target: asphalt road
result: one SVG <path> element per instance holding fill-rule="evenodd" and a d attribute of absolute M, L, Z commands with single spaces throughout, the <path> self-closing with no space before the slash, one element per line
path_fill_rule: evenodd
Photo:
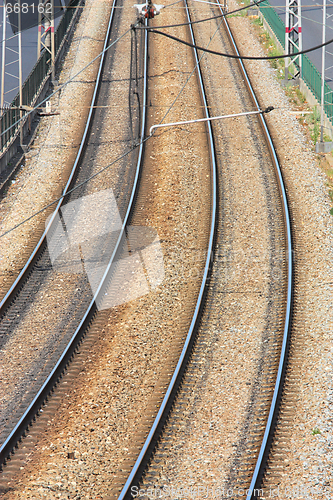
<path fill-rule="evenodd" d="M 313 47 L 322 43 L 322 38 L 323 4 L 312 0 L 305 0 L 304 4 L 302 4 L 302 22 L 303 44 L 303 49 L 307 49 Z M 325 79 L 333 90 L 333 43 L 326 47 L 325 70 Z M 326 41 L 333 39 L 333 0 L 327 0 L 326 33 Z M 316 66 L 321 74 L 322 49 L 318 49 L 307 54 L 312 63 Z M 285 3 L 281 2 L 281 0 L 269 0 L 271 4 L 275 9 L 284 23 L 285 23 Z"/>

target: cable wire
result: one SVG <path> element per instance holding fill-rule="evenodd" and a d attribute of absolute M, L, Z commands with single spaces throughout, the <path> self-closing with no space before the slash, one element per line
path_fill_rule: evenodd
<path fill-rule="evenodd" d="M 182 0 L 176 0 L 176 1 L 170 4 L 165 5 L 164 8 L 164 9 L 172 6 L 176 4 L 181 3 L 184 1 Z"/>
<path fill-rule="evenodd" d="M 152 137 L 150 135 L 143 140 L 133 146 L 128 150 L 109 164 L 104 167 L 100 170 L 74 187 L 51 202 L 43 207 L 41 209 L 0 235 L 0 239 L 19 227 L 41 213 L 49 208 L 59 201 L 66 197 L 73 192 L 80 188 L 80 187 L 99 175 L 107 169 L 128 155 L 138 147 Z"/>
<path fill-rule="evenodd" d="M 49 208 L 69 194 L 73 192 L 97 176 L 128 155 L 141 145 L 148 141 L 153 135 L 150 135 L 138 143 L 134 145 L 124 153 L 109 164 L 88 178 L 83 181 L 78 185 L 74 187 L 65 194 L 62 195 L 45 206 L 41 209 L 19 223 L 0 235 L 0 239 L 5 236 L 33 218 Z M 206 53 L 210 53 L 223 56 L 230 57 L 237 59 L 257 59 L 252 57 L 240 57 L 232 55 L 220 53 L 207 49 L 218 31 L 222 22 L 222 19 L 206 48 L 199 47 L 167 34 L 151 28 L 148 31 L 161 34 L 193 48 L 196 48 L 204 52 L 201 56 L 198 63 L 194 67 L 186 81 L 174 100 L 171 104 L 159 123 L 162 123 L 173 107 L 190 79 L 194 73 L 198 65 Z M 63 88 L 97 59 L 113 45 L 126 35 L 130 30 L 143 29 L 134 24 L 125 32 L 121 35 L 104 50 L 75 75 L 52 93 L 51 96 L 40 103 L 41 104 L 47 100 Z M 306 51 L 314 50 L 324 45 L 320 44 L 322 45 Z M 262 59 L 274 59 L 275 57 L 266 58 L 259 58 Z M 325 45 L 332 42 L 333 40 L 329 40 Z M 29 115 L 33 110 L 26 114 Z M 305 53 L 303 51 L 298 54 Z"/>
<path fill-rule="evenodd" d="M 45 206 L 41 208 L 41 209 L 0 235 L 0 239 L 21 226 L 22 225 L 49 208 L 91 180 L 96 177 L 122 159 L 127 156 L 137 148 L 146 142 L 154 136 L 150 135 L 136 144 L 135 144 L 124 153 L 100 170 L 88 178 L 83 181 L 78 185 L 74 187 L 66 193 L 62 195 Z M 178 99 L 193 74 L 196 70 L 197 66 L 205 55 L 203 52 L 198 62 L 194 67 L 192 71 L 188 77 L 185 83 L 174 100 L 171 104 L 159 123 L 162 123 L 168 115 Z M 219 30 L 221 23 L 222 25 L 223 20 L 221 20 L 212 37 L 207 46 L 208 47 Z M 129 30 L 121 36 L 121 37 L 125 35 Z M 132 30 L 133 26 L 129 29 Z"/>
<path fill-rule="evenodd" d="M 275 56 L 241 56 L 215 51 L 187 42 L 172 35 L 158 30 L 153 28 L 147 28 L 150 32 L 159 34 L 183 44 L 201 51 L 206 52 L 211 54 L 234 59 L 247 60 L 271 60 L 276 59 L 291 58 L 296 57 L 303 54 L 308 53 L 323 47 L 332 43 L 333 39 L 331 39 L 314 47 L 290 54 L 286 54 Z"/>
<path fill-rule="evenodd" d="M 93 59 L 85 66 L 68 80 L 62 84 L 47 97 L 43 100 L 36 106 L 27 112 L 23 117 L 19 119 L 1 133 L 0 136 L 4 135 L 11 129 L 27 118 L 30 114 L 38 109 L 43 104 L 47 101 L 57 93 L 59 92 L 75 79 L 79 75 L 92 64 L 98 59 L 114 45 L 119 41 L 127 34 L 132 30 L 132 26 L 127 30 L 109 45 L 104 49 Z M 12 108 L 8 108 L 9 110 Z"/>
<path fill-rule="evenodd" d="M 183 86 L 180 90 L 176 97 L 169 107 L 167 111 L 162 118 L 159 123 L 162 123 L 169 113 L 184 90 L 187 84 L 192 76 L 196 70 L 198 65 L 199 65 L 205 54 L 204 52 L 200 57 L 198 61 L 195 65 L 192 71 L 186 80 Z M 218 25 L 207 46 L 207 49 L 215 36 L 218 32 L 223 21 L 223 18 Z"/>

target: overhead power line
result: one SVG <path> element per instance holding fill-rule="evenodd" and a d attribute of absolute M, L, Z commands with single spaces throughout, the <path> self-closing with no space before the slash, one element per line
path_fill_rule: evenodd
<path fill-rule="evenodd" d="M 56 203 L 60 200 L 109 168 L 117 162 L 128 155 L 141 144 L 141 141 L 130 148 L 116 159 L 69 191 L 63 195 L 46 205 L 41 209 L 0 235 L 0 239 L 47 209 Z M 153 28 L 148 28 L 149 31 L 159 34 L 201 51 L 215 55 L 237 59 L 261 60 L 285 58 L 286 57 L 291 57 L 291 55 L 257 57 L 253 56 L 236 56 L 232 54 L 222 53 L 205 48 L 197 46 L 173 36 L 162 32 Z M 123 33 L 76 74 L 58 88 L 47 98 L 46 97 L 38 107 L 58 92 L 72 81 L 90 65 L 115 44 L 121 40 L 132 29 L 147 29 L 141 26 L 132 26 Z M 184 25 L 193 24 L 220 18 L 261 3 L 266 0 L 259 0 L 259 1 L 231 12 L 210 18 L 191 22 L 193 23 L 184 23 Z M 313 51 L 333 42 L 333 38 L 325 43 L 303 51 L 298 53 L 301 54 Z M 184 89 L 186 83 L 175 99 L 162 119 L 161 124 L 169 112 Z M 182 26 L 182 24 L 177 25 L 161 26 L 162 28 Z M 152 135 L 148 135 L 142 142 L 143 143 L 151 139 Z M 183 0 L 179 0 L 165 7 L 171 6 Z M 37 107 L 29 111 L 24 118 L 36 109 Z M 18 120 L 12 127 L 22 121 Z M 7 132 L 11 127 L 9 127 L 1 135 Z M 191 76 L 196 67 L 196 65 L 193 71 L 190 76 Z M 268 109 L 263 112 L 269 112 Z"/>
<path fill-rule="evenodd" d="M 19 119 L 0 133 L 0 137 L 8 132 L 12 128 L 17 126 L 20 122 L 24 120 L 32 113 L 37 110 L 52 97 L 59 92 L 64 88 L 70 83 L 86 69 L 98 59 L 114 45 L 118 42 L 127 34 L 131 31 L 132 27 L 131 27 L 120 35 L 117 39 L 112 42 L 95 57 L 91 60 L 80 70 L 74 75 L 58 87 L 47 97 L 43 100 L 37 105 L 28 111 L 23 117 Z"/>
<path fill-rule="evenodd" d="M 240 56 L 228 53 L 224 53 L 198 46 L 167 33 L 165 33 L 154 28 L 147 28 L 150 32 L 154 33 L 159 34 L 166 37 L 188 46 L 204 52 L 219 56 L 224 57 L 235 59 L 248 60 L 267 60 L 280 59 L 292 57 L 303 54 L 308 53 L 323 47 L 332 43 L 333 38 L 326 42 L 305 50 L 291 54 L 286 54 L 275 56 Z"/>
<path fill-rule="evenodd" d="M 138 147 L 142 144 L 146 142 L 152 136 L 148 136 L 142 141 L 134 145 L 113 161 L 97 172 L 89 177 L 85 179 L 80 183 L 68 191 L 41 208 L 41 209 L 35 212 L 30 216 L 20 222 L 6 231 L 0 234 L 0 239 L 16 229 L 26 223 L 52 206 L 69 195 L 70 194 L 80 188 L 80 187 L 96 177 L 116 163 L 122 159 L 127 156 Z"/>
<path fill-rule="evenodd" d="M 131 147 L 121 155 L 114 160 L 103 168 L 91 176 L 85 179 L 78 185 L 74 187 L 66 193 L 55 199 L 19 223 L 9 229 L 0 235 L 0 239 L 16 229 L 29 221 L 55 204 L 66 196 L 79 188 L 103 172 L 128 155 L 138 147 L 142 144 L 151 139 L 153 135 L 150 135 Z M 192 71 L 186 80 L 185 84 L 184 84 L 164 115 L 160 121 L 161 124 L 168 115 L 178 99 L 181 94 L 184 90 L 188 82 L 195 71 L 198 63 L 196 63 Z M 110 45 L 105 49 L 105 51 L 109 49 L 112 45 L 119 41 L 123 36 L 129 32 L 133 28 L 131 28 L 121 35 Z M 220 26 L 219 24 L 207 46 L 208 47 L 212 41 Z M 88 66 L 91 62 L 89 64 L 73 77 L 74 78 Z M 204 54 L 202 54 L 199 60 L 199 63 L 204 56 Z M 69 81 L 62 84 L 64 85 L 70 82 Z M 59 90 L 61 89 L 57 89 L 54 94 Z"/>

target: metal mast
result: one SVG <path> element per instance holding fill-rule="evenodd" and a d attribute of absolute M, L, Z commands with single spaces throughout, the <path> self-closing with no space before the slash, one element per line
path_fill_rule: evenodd
<path fill-rule="evenodd" d="M 2 34 L 2 54 L 1 75 L 1 91 L 0 104 L 0 108 L 1 114 L 3 113 L 4 101 L 4 95 L 5 73 L 5 67 L 6 45 L 6 32 L 7 18 L 5 5 L 3 5 L 3 13 Z"/>
<path fill-rule="evenodd" d="M 20 118 L 20 144 L 22 147 L 23 143 L 23 128 L 22 123 L 23 113 L 22 104 L 23 106 L 22 87 L 23 82 L 22 79 L 22 53 L 21 46 L 22 48 L 21 23 L 21 0 L 18 0 L 19 9 L 18 16 L 18 27 L 19 61 L 19 96 Z"/>
<path fill-rule="evenodd" d="M 3 1 L 2 46 L 1 77 L 0 102 L 0 111 L 2 113 L 5 106 L 10 106 L 10 101 L 6 100 L 5 98 L 7 94 L 11 94 L 13 91 L 18 90 L 20 98 L 20 106 L 22 99 L 22 50 L 21 27 L 21 0 L 19 0 L 15 3 L 19 6 L 18 11 L 18 23 L 16 27 L 12 25 L 12 29 L 16 28 L 17 32 L 7 38 L 7 29 L 8 15 L 5 1 Z M 7 83 L 7 90 L 4 89 Z M 13 83 L 8 84 L 8 80 Z"/>
<path fill-rule="evenodd" d="M 325 91 L 325 76 L 326 70 L 330 70 L 332 66 L 326 68 L 326 52 L 331 55 L 333 54 L 327 50 L 326 51 L 326 46 L 322 46 L 322 56 L 321 79 L 321 102 L 320 109 L 321 107 L 320 134 L 320 140 L 316 144 L 316 153 L 326 153 L 330 152 L 333 148 L 333 142 L 324 141 L 324 136 L 325 122 L 327 118 L 325 114 L 325 104 L 331 104 L 330 99 L 327 99 L 327 97 L 333 90 Z M 326 21 L 333 15 L 327 15 L 327 5 L 326 0 L 323 0 L 323 17 L 322 40 L 323 45 L 326 41 Z"/>
<path fill-rule="evenodd" d="M 321 90 L 321 131 L 320 142 L 323 143 L 324 127 L 324 116 L 325 94 L 325 55 L 326 57 L 325 51 L 326 47 L 324 45 L 322 48 L 322 67 Z M 326 40 L 326 0 L 323 0 L 323 22 L 322 39 L 322 43 L 324 44 Z"/>
<path fill-rule="evenodd" d="M 301 0 L 286 0 L 285 37 L 285 54 L 293 54 L 302 51 L 302 37 L 301 14 Z M 293 79 L 298 76 L 302 76 L 302 56 L 296 55 L 289 58 L 285 58 L 285 81 L 287 82 L 290 75 Z M 293 64 L 297 66 L 298 70 L 295 76 Z"/>
<path fill-rule="evenodd" d="M 56 80 L 55 79 L 55 47 L 54 24 L 54 0 L 45 0 L 39 2 L 38 7 L 38 33 L 37 56 L 38 60 L 43 49 L 47 50 L 50 55 L 51 66 L 52 72 L 52 81 Z"/>

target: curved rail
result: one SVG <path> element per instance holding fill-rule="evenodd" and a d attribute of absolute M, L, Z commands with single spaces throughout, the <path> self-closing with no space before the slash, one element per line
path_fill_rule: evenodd
<path fill-rule="evenodd" d="M 270 445 L 270 440 L 274 432 L 275 426 L 275 420 L 278 412 L 279 400 L 282 391 L 288 354 L 288 347 L 291 330 L 293 295 L 293 276 L 294 272 L 293 259 L 293 245 L 291 223 L 287 196 L 282 173 L 272 139 L 266 122 L 263 114 L 259 114 L 259 119 L 263 128 L 274 165 L 278 182 L 282 204 L 286 231 L 287 269 L 287 286 L 286 307 L 283 338 L 282 343 L 277 375 L 269 413 L 261 446 L 258 456 L 256 466 L 251 481 L 246 500 L 254 500 L 255 490 L 259 489 L 260 484 L 266 463 Z M 242 60 L 238 59 L 240 67 L 255 106 L 259 111 L 260 107 Z M 237 55 L 240 56 L 239 52 L 229 26 L 225 17 L 223 17 L 225 27 L 234 50 Z M 219 8 L 222 14 L 224 12 L 219 3 Z"/>
<path fill-rule="evenodd" d="M 253 500 L 254 490 L 259 486 L 263 469 L 265 465 L 269 446 L 269 441 L 274 429 L 274 421 L 278 408 L 278 402 L 282 389 L 287 358 L 291 324 L 293 292 L 293 251 L 291 225 L 286 193 L 281 170 L 274 146 L 263 114 L 259 112 L 259 118 L 265 134 L 275 169 L 281 197 L 286 231 L 287 263 L 287 287 L 286 308 L 283 339 L 276 381 L 269 414 L 262 443 L 246 500 Z M 138 471 L 147 458 L 152 441 L 156 440 L 161 429 L 161 424 L 164 420 L 170 404 L 170 399 L 175 387 L 188 350 L 197 320 L 207 281 L 209 269 L 209 260 L 211 253 L 211 246 L 208 248 L 205 271 L 194 315 L 180 357 L 157 415 L 136 462 L 117 500 L 122 500 L 129 497 L 131 485 L 139 479 Z M 242 61 L 239 60 L 240 65 L 245 81 L 257 110 L 260 110 L 259 104 Z M 213 187 L 214 197 L 210 239 L 209 246 L 213 243 L 215 221 L 212 220 L 216 215 L 216 170 L 213 174 Z M 207 117 L 209 116 L 197 51 L 194 49 L 199 81 Z M 225 26 L 232 44 L 237 55 L 240 55 L 226 19 L 224 18 Z M 207 122 L 211 143 L 211 153 L 213 161 L 212 168 L 215 169 L 213 140 L 211 124 Z M 184 0 L 189 22 L 191 21 L 187 4 L 187 0 Z M 192 44 L 195 45 L 193 30 L 190 23 Z M 221 5 L 218 6 L 223 14 Z"/>
<path fill-rule="evenodd" d="M 49 395 L 64 369 L 74 352 L 82 333 L 96 309 L 96 303 L 104 292 L 103 287 L 107 282 L 110 269 L 119 247 L 125 236 L 125 230 L 133 208 L 141 168 L 143 152 L 145 132 L 147 89 L 148 46 L 148 34 L 145 30 L 145 40 L 144 63 L 142 118 L 141 125 L 139 151 L 134 182 L 130 199 L 117 242 L 107 267 L 98 288 L 85 313 L 83 318 L 51 372 L 34 398 L 25 412 L 0 448 L 0 464 L 3 464 L 25 432 L 27 428 Z M 98 84 L 97 83 L 89 115 L 90 120 L 97 93 Z M 109 24 L 106 42 L 109 36 L 116 0 L 114 0 L 112 13 Z M 83 147 L 81 144 L 80 152 L 75 163 L 75 167 L 79 162 Z M 47 231 L 51 229 L 51 221 L 43 236 L 45 238 Z M 85 135 L 86 138 L 89 125 L 87 124 Z M 100 77 L 102 67 L 101 65 L 98 77 Z M 40 240 L 39 249 L 43 242 Z M 69 181 L 66 187 L 68 190 Z M 59 209 L 61 202 L 56 209 Z"/>
<path fill-rule="evenodd" d="M 155 419 L 138 457 L 117 500 L 122 500 L 126 498 L 130 498 L 130 489 L 133 484 L 138 478 L 140 469 L 149 456 L 152 443 L 157 439 L 168 412 L 173 395 L 181 377 L 182 370 L 186 364 L 188 352 L 194 337 L 195 329 L 198 323 L 207 287 L 210 274 L 215 233 L 217 213 L 217 168 L 212 126 L 208 120 L 207 129 L 210 143 L 212 196 L 212 207 L 209 240 L 204 271 L 196 305 L 189 329 L 180 356 L 169 384 L 167 390 Z M 199 57 L 195 48 L 194 50 L 198 77 L 201 95 L 204 106 L 206 118 L 210 117 L 202 76 L 199 64 Z M 190 24 L 192 41 L 194 45 L 194 35 Z"/>

